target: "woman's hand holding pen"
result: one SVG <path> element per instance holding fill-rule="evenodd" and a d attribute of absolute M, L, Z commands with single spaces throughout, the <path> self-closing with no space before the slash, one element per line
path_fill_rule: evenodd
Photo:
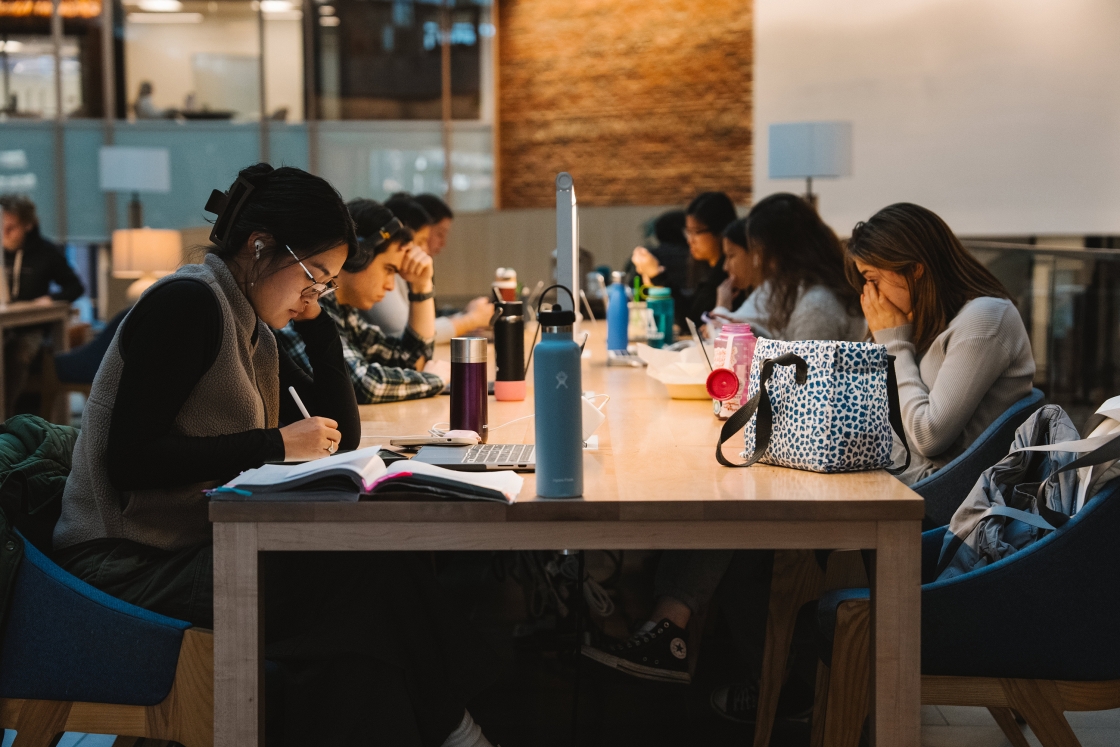
<path fill-rule="evenodd" d="M 285 461 L 309 461 L 330 455 L 336 449 L 341 437 L 337 422 L 331 419 L 322 417 L 309 417 L 286 426 L 280 429 L 285 449 Z"/>

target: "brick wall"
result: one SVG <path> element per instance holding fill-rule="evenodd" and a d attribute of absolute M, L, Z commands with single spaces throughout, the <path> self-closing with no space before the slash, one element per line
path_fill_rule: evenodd
<path fill-rule="evenodd" d="M 498 1 L 500 198 L 502 208 L 554 206 L 553 175 L 565 169 L 573 174 L 581 205 L 681 204 L 702 190 L 723 189 L 739 203 L 749 203 L 752 179 L 752 0 L 502 0 Z"/>

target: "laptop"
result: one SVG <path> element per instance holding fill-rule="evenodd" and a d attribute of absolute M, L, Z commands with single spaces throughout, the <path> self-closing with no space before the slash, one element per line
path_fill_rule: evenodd
<path fill-rule="evenodd" d="M 471 446 L 423 446 L 412 460 L 440 466 L 447 469 L 467 471 L 513 470 L 520 472 L 535 472 L 535 446 L 531 444 L 478 444 Z"/>

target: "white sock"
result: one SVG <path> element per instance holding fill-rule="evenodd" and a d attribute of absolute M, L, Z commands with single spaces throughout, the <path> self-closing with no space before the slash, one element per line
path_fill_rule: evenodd
<path fill-rule="evenodd" d="M 460 724 L 445 740 L 442 747 L 494 747 L 483 735 L 480 727 L 476 724 L 468 711 L 464 710 L 463 720 Z"/>

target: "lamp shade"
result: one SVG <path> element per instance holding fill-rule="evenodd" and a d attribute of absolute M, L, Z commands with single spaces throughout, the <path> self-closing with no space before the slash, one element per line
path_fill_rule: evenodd
<path fill-rule="evenodd" d="M 838 177 L 850 176 L 852 172 L 852 123 L 843 121 L 770 124 L 769 128 L 768 171 L 770 179 Z"/>
<path fill-rule="evenodd" d="M 170 164 L 170 154 L 168 148 L 156 147 L 102 146 L 99 153 L 99 179 L 101 191 L 143 192 L 168 193 L 171 189 Z"/>
<path fill-rule="evenodd" d="M 176 269 L 182 260 L 182 240 L 180 232 L 176 230 L 141 228 L 139 229 L 118 229 L 113 232 L 112 247 L 112 258 L 113 276 L 122 278 L 133 277 L 138 278 L 147 274 L 155 274 L 168 273 Z"/>

